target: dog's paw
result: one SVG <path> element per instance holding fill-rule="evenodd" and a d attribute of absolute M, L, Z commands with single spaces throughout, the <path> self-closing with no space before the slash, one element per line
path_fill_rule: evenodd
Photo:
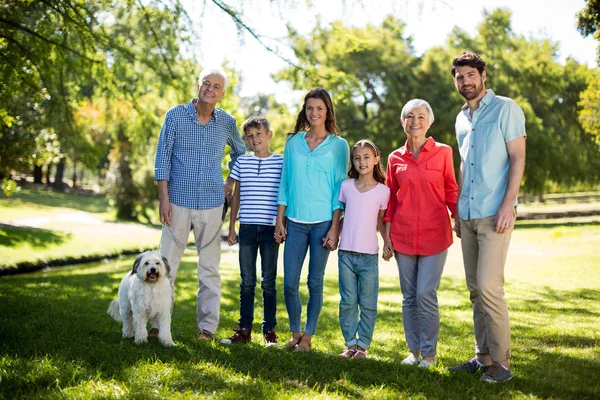
<path fill-rule="evenodd" d="M 147 343 L 147 337 L 136 337 L 134 341 L 135 343 L 136 344 L 140 344 Z"/>
<path fill-rule="evenodd" d="M 162 344 L 167 347 L 172 347 L 176 346 L 176 345 L 172 339 L 168 339 L 168 340 L 161 341 Z"/>

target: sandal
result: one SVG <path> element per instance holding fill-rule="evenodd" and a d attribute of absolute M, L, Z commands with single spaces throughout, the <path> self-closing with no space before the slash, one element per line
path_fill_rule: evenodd
<path fill-rule="evenodd" d="M 352 358 L 355 359 L 366 359 L 367 357 L 367 350 L 364 350 L 356 349 Z"/>
<path fill-rule="evenodd" d="M 346 359 L 353 358 L 354 354 L 355 356 L 356 349 L 348 348 L 346 348 L 342 353 L 337 356 L 342 359 Z"/>
<path fill-rule="evenodd" d="M 293 351 L 296 352 L 306 352 L 310 351 L 311 347 L 311 342 L 304 340 L 304 336 L 299 342 L 300 343 L 296 344 Z"/>
<path fill-rule="evenodd" d="M 297 345 L 301 342 L 302 338 L 302 335 L 300 335 L 300 337 L 296 340 L 292 335 L 292 337 L 289 341 L 284 344 L 283 348 L 286 349 L 291 350 L 289 349 L 294 349 L 296 345 Z"/>

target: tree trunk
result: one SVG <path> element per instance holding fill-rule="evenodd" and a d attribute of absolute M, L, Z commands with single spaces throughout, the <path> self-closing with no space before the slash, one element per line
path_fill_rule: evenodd
<path fill-rule="evenodd" d="M 42 166 L 35 165 L 34 168 L 33 174 L 34 180 L 33 184 L 42 184 L 43 182 L 43 173 Z"/>
<path fill-rule="evenodd" d="M 53 186 L 54 189 L 60 191 L 64 191 L 66 186 L 64 182 L 63 182 L 65 166 L 65 162 L 64 158 L 58 163 L 56 171 Z"/>
<path fill-rule="evenodd" d="M 45 180 L 46 185 L 50 186 L 51 185 L 51 181 L 52 165 L 54 164 L 48 164 L 46 169 L 46 173 Z"/>
<path fill-rule="evenodd" d="M 76 163 L 75 156 L 73 159 L 73 165 L 72 182 L 72 187 L 75 188 L 76 186 L 77 178 Z"/>

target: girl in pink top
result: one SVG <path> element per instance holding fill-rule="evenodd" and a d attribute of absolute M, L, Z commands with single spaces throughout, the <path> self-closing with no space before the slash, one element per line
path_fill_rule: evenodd
<path fill-rule="evenodd" d="M 383 219 L 390 195 L 390 190 L 385 184 L 385 175 L 380 163 L 380 151 L 370 140 L 360 140 L 353 147 L 351 153 L 351 166 L 348 179 L 342 183 L 339 200 L 345 204 L 345 210 L 338 255 L 340 301 L 339 316 L 342 333 L 344 337 L 346 348 L 340 355 L 341 358 L 364 359 L 371 344 L 377 313 L 378 285 L 378 249 L 377 229 L 383 232 L 384 224 Z"/>

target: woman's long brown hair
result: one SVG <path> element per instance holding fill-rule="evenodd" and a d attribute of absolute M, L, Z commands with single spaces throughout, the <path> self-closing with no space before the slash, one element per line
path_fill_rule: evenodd
<path fill-rule="evenodd" d="M 321 99 L 324 103 L 327 109 L 325 127 L 328 133 L 332 133 L 339 136 L 341 134 L 336 122 L 335 112 L 331 97 L 327 91 L 319 86 L 313 89 L 305 96 L 302 108 L 298 114 L 295 126 L 292 132 L 289 132 L 289 135 L 293 135 L 299 132 L 308 130 L 310 126 L 306 116 L 306 102 L 311 98 Z"/>

